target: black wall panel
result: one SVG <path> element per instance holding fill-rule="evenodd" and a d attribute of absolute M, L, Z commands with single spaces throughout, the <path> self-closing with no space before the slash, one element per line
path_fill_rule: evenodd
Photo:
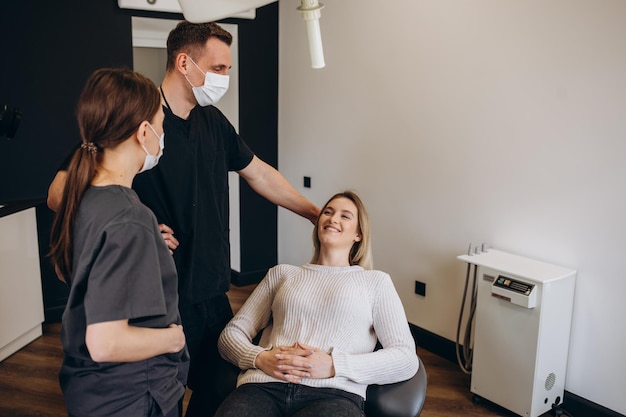
<path fill-rule="evenodd" d="M 272 166 L 277 167 L 278 147 L 278 2 L 257 9 L 257 17 L 253 20 L 237 20 L 239 25 L 240 127 L 240 134 L 258 156 Z M 233 283 L 241 285 L 258 282 L 269 268 L 277 263 L 277 207 L 255 193 L 242 178 L 240 184 L 241 272 L 233 275 Z"/>
<path fill-rule="evenodd" d="M 132 67 L 132 37 L 131 16 L 183 18 L 177 15 L 119 10 L 116 0 L 62 0 L 56 1 L 17 0 L 0 2 L 0 106 L 5 104 L 21 110 L 22 119 L 14 139 L 0 138 L 0 204 L 20 200 L 40 200 L 46 197 L 48 186 L 61 162 L 79 139 L 74 113 L 76 101 L 87 77 L 97 68 L 116 66 Z M 258 155 L 273 166 L 277 164 L 278 6 L 274 3 L 257 10 L 257 18 L 253 20 L 235 19 L 226 21 L 239 24 L 240 54 L 240 133 Z M 241 243 L 242 271 L 234 277 L 236 283 L 256 282 L 277 259 L 277 208 L 257 195 L 242 181 L 241 192 Z M 42 276 L 47 321 L 58 321 L 66 295 L 66 288 L 57 284 L 47 260 L 42 259 Z M 52 214 L 43 204 L 37 207 L 41 254 L 45 257 Z"/>
<path fill-rule="evenodd" d="M 58 165 L 79 138 L 74 116 L 75 103 L 86 79 L 93 70 L 107 66 L 132 66 L 131 18 L 119 10 L 115 0 L 101 1 L 66 0 L 56 1 L 21 0 L 1 2 L 0 15 L 0 102 L 19 108 L 23 115 L 15 139 L 0 138 L 0 201 L 10 201 L 45 197 L 49 183 Z"/>

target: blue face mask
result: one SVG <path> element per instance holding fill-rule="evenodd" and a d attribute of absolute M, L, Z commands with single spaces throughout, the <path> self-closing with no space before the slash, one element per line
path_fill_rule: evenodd
<path fill-rule="evenodd" d="M 159 140 L 159 152 L 155 155 L 151 155 L 143 144 L 141 145 L 146 153 L 146 155 L 143 166 L 139 172 L 140 173 L 144 172 L 153 168 L 158 164 L 159 160 L 163 153 L 164 147 L 164 133 L 159 136 L 154 129 L 149 123 L 148 125 L 154 134 Z"/>

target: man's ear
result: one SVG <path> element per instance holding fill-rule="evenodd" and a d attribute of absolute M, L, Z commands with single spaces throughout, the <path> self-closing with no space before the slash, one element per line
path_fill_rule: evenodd
<path fill-rule="evenodd" d="M 185 53 L 180 52 L 176 57 L 175 63 L 176 68 L 181 74 L 186 75 L 187 75 L 188 68 L 189 62 L 189 56 Z"/>

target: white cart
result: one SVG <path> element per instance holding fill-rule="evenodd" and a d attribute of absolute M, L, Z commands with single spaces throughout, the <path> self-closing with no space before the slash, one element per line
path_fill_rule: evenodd
<path fill-rule="evenodd" d="M 475 400 L 486 399 L 524 417 L 537 417 L 551 409 L 553 403 L 559 404 L 563 399 L 570 334 L 576 271 L 491 249 L 489 251 L 473 255 L 462 255 L 457 258 L 477 267 L 478 287 L 471 382 L 471 391 L 475 396 Z"/>

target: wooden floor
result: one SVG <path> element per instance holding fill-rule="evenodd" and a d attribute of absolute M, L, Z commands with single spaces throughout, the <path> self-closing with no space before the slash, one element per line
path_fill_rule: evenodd
<path fill-rule="evenodd" d="M 0 363 L 0 417 L 59 417 L 66 416 L 63 398 L 57 380 L 57 375 L 62 359 L 62 351 L 60 345 L 60 323 L 43 325 L 43 336 Z M 428 377 L 427 397 L 421 417 L 448 417 L 461 415 L 470 417 L 515 416 L 510 412 L 488 404 L 474 405 L 469 388 L 470 376 L 463 373 L 457 365 L 428 351 L 418 348 L 418 353 L 425 365 Z M 255 286 L 245 287 L 233 287 L 229 293 L 229 297 L 236 312 Z"/>

